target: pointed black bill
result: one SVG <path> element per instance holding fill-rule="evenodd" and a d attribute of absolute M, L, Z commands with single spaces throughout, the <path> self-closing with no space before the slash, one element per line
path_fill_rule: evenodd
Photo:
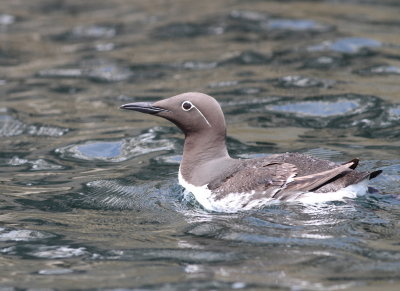
<path fill-rule="evenodd" d="M 152 103 L 142 102 L 138 102 L 136 103 L 131 103 L 125 104 L 120 106 L 121 109 L 132 110 L 144 113 L 151 114 L 156 114 L 160 112 L 167 111 L 169 111 L 168 110 L 158 107 L 152 105 Z"/>

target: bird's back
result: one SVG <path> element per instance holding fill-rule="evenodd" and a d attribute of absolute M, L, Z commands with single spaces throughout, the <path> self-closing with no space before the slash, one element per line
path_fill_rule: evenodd
<path fill-rule="evenodd" d="M 372 172 L 359 172 L 354 170 L 358 163 L 356 159 L 344 164 L 340 164 L 320 159 L 307 155 L 296 153 L 285 153 L 256 159 L 242 160 L 219 174 L 207 183 L 208 188 L 213 192 L 216 199 L 223 199 L 233 193 L 246 193 L 254 199 L 266 198 L 271 199 L 287 200 L 294 196 L 298 197 L 299 193 L 313 192 L 317 195 L 321 193 L 335 192 L 369 178 L 372 178 L 380 174 L 380 171 Z"/>

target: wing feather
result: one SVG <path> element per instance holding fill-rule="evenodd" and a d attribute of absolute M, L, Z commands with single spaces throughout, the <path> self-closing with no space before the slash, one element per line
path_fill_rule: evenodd
<path fill-rule="evenodd" d="M 227 176 L 223 179 L 219 179 L 211 182 L 207 187 L 215 193 L 216 193 L 216 199 L 222 199 L 227 195 L 233 193 L 253 193 L 253 199 L 272 197 L 276 192 L 284 188 L 289 181 L 297 174 L 297 168 L 293 164 L 285 163 L 269 163 L 262 165 L 258 165 L 258 167 L 245 167 L 241 168 Z"/>
<path fill-rule="evenodd" d="M 303 192 L 307 191 L 312 191 L 326 183 L 330 180 L 342 174 L 352 171 L 352 166 L 353 168 L 357 161 L 351 161 L 351 162 L 341 165 L 332 169 L 317 173 L 305 176 L 299 177 L 294 178 L 292 182 L 287 186 L 287 190 Z"/>

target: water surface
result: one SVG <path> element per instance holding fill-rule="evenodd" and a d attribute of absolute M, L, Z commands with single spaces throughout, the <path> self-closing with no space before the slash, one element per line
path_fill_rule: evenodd
<path fill-rule="evenodd" d="M 48 289 L 111 290 L 269 290 L 398 290 L 400 268 L 400 201 L 398 197 L 400 176 L 400 75 L 399 4 L 395 1 L 243 1 L 239 0 L 203 1 L 19 1 L 3 0 L 0 6 L 0 290 Z M 153 101 L 186 91 L 201 91 L 216 97 L 224 110 L 228 125 L 228 145 L 232 156 L 248 158 L 294 150 L 341 163 L 359 157 L 361 170 L 383 169 L 384 173 L 371 183 L 382 192 L 353 200 L 310 206 L 291 204 L 273 204 L 262 209 L 229 215 L 204 211 L 191 197 L 185 197 L 176 179 L 183 146 L 183 135 L 168 122 L 138 113 L 119 110 L 121 104 L 138 101 Z"/>

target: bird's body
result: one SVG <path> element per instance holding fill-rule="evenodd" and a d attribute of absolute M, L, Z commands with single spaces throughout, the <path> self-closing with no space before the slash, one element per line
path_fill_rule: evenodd
<path fill-rule="evenodd" d="M 353 198 L 358 195 L 365 194 L 368 190 L 368 180 L 378 176 L 382 171 L 366 172 L 359 172 L 354 170 L 358 163 L 357 158 L 345 164 L 339 164 L 298 153 L 277 154 L 255 159 L 234 159 L 229 156 L 226 146 L 226 128 L 224 116 L 220 107 L 215 99 L 202 93 L 184 93 L 152 104 L 146 103 L 138 103 L 124 104 L 121 108 L 157 115 L 167 119 L 176 124 L 185 134 L 185 140 L 183 157 L 179 170 L 179 183 L 188 191 L 192 193 L 200 204 L 208 210 L 224 212 L 233 212 L 261 207 L 272 201 L 286 201 L 319 202 L 334 200 L 340 200 L 346 197 Z"/>
<path fill-rule="evenodd" d="M 366 172 L 356 172 L 350 168 L 356 161 L 342 165 L 315 158 L 307 155 L 296 153 L 285 153 L 255 159 L 243 160 L 232 159 L 229 168 L 219 170 L 219 175 L 206 182 L 198 183 L 202 186 L 192 184 L 186 180 L 180 169 L 179 174 L 179 183 L 187 190 L 193 194 L 198 202 L 206 209 L 221 212 L 235 212 L 239 210 L 248 210 L 254 208 L 258 208 L 275 201 L 296 201 L 306 203 L 316 203 L 355 197 L 366 193 L 368 189 L 368 179 L 371 174 Z M 209 168 L 221 168 L 220 164 L 227 165 L 226 161 L 216 161 L 216 165 L 208 164 L 199 167 L 198 171 Z M 197 169 L 192 174 L 196 176 Z M 321 169 L 327 169 L 321 173 Z"/>

